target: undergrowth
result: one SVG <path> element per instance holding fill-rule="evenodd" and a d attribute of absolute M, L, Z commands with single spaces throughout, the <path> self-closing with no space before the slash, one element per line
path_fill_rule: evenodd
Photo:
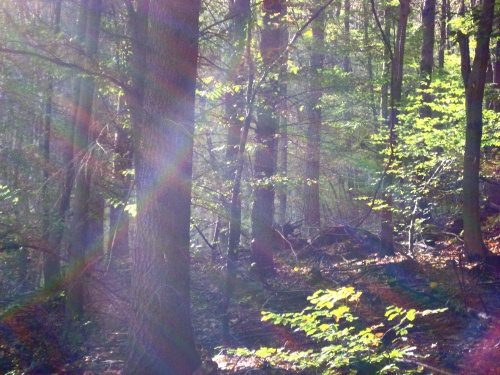
<path fill-rule="evenodd" d="M 278 325 L 283 325 L 304 333 L 318 343 L 319 348 L 305 351 L 289 351 L 284 348 L 276 348 L 262 347 L 257 350 L 242 348 L 227 350 L 228 354 L 246 357 L 255 357 L 273 366 L 291 364 L 298 370 L 315 369 L 324 374 L 356 374 L 360 373 L 387 374 L 411 374 L 421 372 L 423 367 L 418 360 L 417 348 L 406 343 L 409 330 L 417 323 L 416 318 L 442 312 L 447 309 L 418 311 L 414 309 L 407 310 L 396 306 L 388 306 L 380 323 L 369 327 L 363 326 L 351 310 L 360 302 L 361 293 L 352 287 L 343 287 L 336 290 L 319 290 L 308 298 L 310 305 L 301 312 L 279 314 L 271 312 L 263 312 L 262 320 Z"/>

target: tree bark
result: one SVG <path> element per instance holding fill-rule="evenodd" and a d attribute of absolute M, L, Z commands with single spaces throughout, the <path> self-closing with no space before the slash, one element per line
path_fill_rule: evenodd
<path fill-rule="evenodd" d="M 229 207 L 229 238 L 226 271 L 226 283 L 224 293 L 222 328 L 225 337 L 229 337 L 229 319 L 228 312 L 230 301 L 234 292 L 236 264 L 238 260 L 238 249 L 240 241 L 241 231 L 241 182 L 244 159 L 244 152 L 247 139 L 249 125 L 249 114 L 245 112 L 249 110 L 250 104 L 247 100 L 245 111 L 245 103 L 244 90 L 226 96 L 226 114 L 229 120 L 229 125 L 227 137 L 227 145 L 226 158 L 228 165 L 226 172 L 227 181 L 232 181 L 232 186 Z M 235 15 L 233 19 L 232 42 L 236 47 L 230 59 L 230 69 L 231 75 L 229 79 L 233 86 L 243 84 L 244 78 L 244 57 L 245 45 L 249 46 L 251 34 L 246 32 L 250 26 L 250 0 L 236 0 L 230 7 L 230 14 Z M 247 56 L 247 63 L 251 66 L 249 50 Z M 254 83 L 249 81 L 247 85 L 251 86 Z M 244 121 L 239 120 L 243 117 Z"/>
<path fill-rule="evenodd" d="M 57 211 L 53 218 L 53 224 L 54 228 L 49 238 L 50 244 L 50 248 L 54 254 L 60 254 L 62 242 L 67 225 L 67 218 L 70 208 L 71 198 L 75 177 L 74 148 L 74 136 L 79 104 L 81 82 L 82 78 L 77 76 L 74 82 L 73 91 L 70 110 L 71 114 L 69 119 L 66 123 L 63 131 L 64 133 L 59 142 L 59 147 L 61 151 L 62 166 L 58 184 L 58 195 L 59 199 Z M 82 0 L 80 6 L 77 27 L 76 43 L 83 44 L 85 40 L 86 27 L 87 23 L 87 14 L 88 0 Z M 58 286 L 53 284 L 52 289 Z M 79 58 L 79 55 L 75 60 Z"/>
<path fill-rule="evenodd" d="M 496 41 L 496 46 L 493 61 L 493 86 L 496 91 L 497 89 L 497 93 L 500 92 L 500 39 Z M 493 101 L 493 110 L 496 112 L 500 112 L 500 98 L 497 94 L 497 99 Z"/>
<path fill-rule="evenodd" d="M 403 72 L 407 22 L 410 11 L 410 0 L 400 0 L 400 4 L 397 31 L 394 48 L 394 54 L 391 63 L 391 86 L 389 116 L 389 148 L 393 149 L 395 141 L 395 128 L 398 122 L 399 106 L 401 101 L 402 91 Z M 388 188 L 393 184 L 393 176 L 389 173 L 385 179 L 385 192 L 384 197 L 386 208 L 383 209 L 381 215 L 382 220 L 381 227 L 381 255 L 386 256 L 394 256 L 394 241 L 393 236 L 394 228 L 392 211 L 393 199 L 392 194 Z"/>
<path fill-rule="evenodd" d="M 448 0 L 442 0 L 441 6 L 440 27 L 440 38 L 438 56 L 438 67 L 443 70 L 444 67 L 444 61 L 445 53 L 447 42 L 447 30 Z"/>
<path fill-rule="evenodd" d="M 44 213 L 43 224 L 43 245 L 52 250 L 53 254 L 44 254 L 44 261 L 43 269 L 44 279 L 44 286 L 45 290 L 50 290 L 60 279 L 60 265 L 57 248 L 50 248 L 50 234 L 53 229 L 52 222 L 54 218 L 53 212 L 48 205 L 50 201 L 48 191 L 48 183 L 50 176 L 49 170 L 51 149 L 51 135 L 52 129 L 53 107 L 54 77 L 52 72 L 49 72 L 47 80 L 47 96 L 45 106 L 43 138 L 42 152 L 45 165 L 43 173 L 43 181 L 42 195 L 44 198 L 43 215 Z M 61 16 L 62 0 L 56 0 L 53 6 L 53 26 L 54 34 L 60 33 L 60 22 Z"/>
<path fill-rule="evenodd" d="M 77 154 L 76 159 L 76 165 L 78 169 L 74 193 L 73 220 L 71 226 L 71 241 L 68 256 L 68 274 L 71 281 L 68 287 L 66 297 L 66 318 L 67 328 L 71 326 L 73 320 L 83 317 L 84 309 L 84 284 L 83 275 L 87 266 L 87 257 L 90 246 L 89 231 L 88 233 L 91 178 L 92 167 L 88 153 L 90 142 L 90 127 L 92 123 L 92 114 L 94 90 L 94 77 L 88 76 L 81 79 L 80 88 L 80 93 L 74 133 L 74 146 Z M 95 66 L 97 62 L 98 45 L 102 0 L 89 0 L 86 4 L 88 11 L 85 41 L 85 63 L 87 67 Z"/>
<path fill-rule="evenodd" d="M 273 245 L 274 200 L 275 192 L 272 179 L 276 171 L 276 136 L 279 125 L 279 116 L 276 109 L 279 102 L 278 93 L 278 81 L 276 77 L 279 72 L 279 66 L 276 62 L 280 55 L 281 14 L 284 0 L 264 0 L 262 4 L 263 16 L 260 50 L 264 68 L 269 70 L 268 77 L 261 90 L 262 103 L 259 108 L 258 118 L 256 128 L 256 146 L 254 165 L 254 172 L 255 182 L 253 194 L 253 203 L 251 215 L 252 227 L 252 260 L 255 264 L 257 273 L 263 277 L 274 274 Z"/>
<path fill-rule="evenodd" d="M 283 181 L 280 182 L 281 186 L 278 192 L 279 207 L 278 210 L 278 220 L 281 225 L 285 224 L 287 221 L 286 215 L 287 211 L 288 185 L 286 180 L 288 172 L 288 145 L 289 141 L 288 134 L 288 106 L 287 102 L 288 84 L 288 55 L 287 48 L 289 35 L 287 23 L 282 22 L 280 39 L 281 43 L 281 50 L 285 51 L 279 69 L 279 96 L 281 100 L 279 122 L 279 130 L 280 134 L 278 148 L 278 173 Z M 286 16 L 288 7 L 286 3 L 282 7 L 281 15 L 282 19 Z"/>
<path fill-rule="evenodd" d="M 200 359 L 196 350 L 191 321 L 190 296 L 190 214 L 195 95 L 197 68 L 200 0 L 151 0 L 149 12 L 149 55 L 146 75 L 144 104 L 145 112 L 140 125 L 134 132 L 134 157 L 136 168 L 137 208 L 137 240 L 133 252 L 132 285 L 132 309 L 130 319 L 129 344 L 129 355 L 125 367 L 125 374 L 192 374 L 200 364 Z"/>
<path fill-rule="evenodd" d="M 483 119 L 482 115 L 485 83 L 486 83 L 486 73 L 489 57 L 489 44 L 493 21 L 495 0 L 484 0 L 480 15 L 476 40 L 475 57 L 471 68 L 470 63 L 470 55 L 467 36 L 459 34 L 460 51 L 462 58 L 462 75 L 465 87 L 466 103 L 466 139 L 464 157 L 463 198 L 464 248 L 469 260 L 487 259 L 488 251 L 482 239 L 480 216 L 480 203 L 479 178 Z M 465 11 L 462 1 L 460 13 Z"/>
<path fill-rule="evenodd" d="M 425 0 L 424 7 L 422 11 L 422 21 L 423 37 L 422 46 L 420 67 L 421 85 L 423 106 L 421 107 L 420 114 L 421 118 L 428 118 L 432 117 L 432 111 L 430 106 L 425 104 L 432 102 L 432 95 L 427 91 L 429 90 L 432 77 L 432 73 L 434 62 L 435 21 L 436 0 Z"/>
<path fill-rule="evenodd" d="M 307 137 L 304 197 L 304 217 L 306 225 L 311 228 L 319 228 L 321 224 L 320 199 L 319 190 L 320 168 L 320 151 L 322 120 L 321 100 L 322 96 L 321 79 L 324 62 L 325 20 L 327 20 L 323 11 L 312 23 L 313 41 L 313 51 L 311 55 L 310 70 L 310 98 L 308 102 L 307 109 L 308 118 L 306 139 Z M 345 57 L 344 64 L 349 64 L 348 57 Z M 348 1 L 345 2 L 347 7 Z"/>

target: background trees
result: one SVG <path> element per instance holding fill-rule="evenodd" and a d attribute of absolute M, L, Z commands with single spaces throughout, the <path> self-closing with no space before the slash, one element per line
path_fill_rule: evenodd
<path fill-rule="evenodd" d="M 44 289 L 51 297 L 63 291 L 68 322 L 76 324 L 76 315 L 85 323 L 100 308 L 96 296 L 115 269 L 121 278 L 109 290 L 131 289 L 131 303 L 129 373 L 145 367 L 150 372 L 190 373 L 199 365 L 190 320 L 190 257 L 206 245 L 215 264 L 223 259 L 228 275 L 225 288 L 228 293 L 221 310 L 228 311 L 246 249 L 250 248 L 258 276 L 265 278 L 274 274 L 274 251 L 292 245 L 281 238 L 285 225 L 303 221 L 304 235 L 330 227 L 362 228 L 379 236 L 371 251 L 392 256 L 401 248 L 414 252 L 414 243 L 434 240 L 455 225 L 458 238 L 464 229 L 464 249 L 471 260 L 486 259 L 489 253 L 481 233 L 481 212 L 485 213 L 483 183 L 498 185 L 498 37 L 495 33 L 494 1 L 486 0 L 470 9 L 445 1 L 399 2 L 398 7 L 384 1 L 287 1 L 211 0 L 199 1 L 150 0 L 56 0 L 44 1 L 5 1 L 0 11 L 0 211 L 1 295 L 17 297 Z M 499 215 L 495 202 L 488 197 L 488 214 Z M 226 333 L 230 333 L 230 320 L 226 314 Z M 76 334 L 68 324 L 67 336 Z"/>

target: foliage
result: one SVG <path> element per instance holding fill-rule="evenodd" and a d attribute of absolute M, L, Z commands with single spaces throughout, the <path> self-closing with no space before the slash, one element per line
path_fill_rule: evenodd
<path fill-rule="evenodd" d="M 262 321 L 269 321 L 274 324 L 287 326 L 305 334 L 324 346 L 318 351 L 288 351 L 283 348 L 261 348 L 255 351 L 239 348 L 233 352 L 241 356 L 253 355 L 275 364 L 281 362 L 293 363 L 298 369 L 321 368 L 324 374 L 332 374 L 348 370 L 350 374 L 355 374 L 362 369 L 371 368 L 371 373 L 384 374 L 409 374 L 419 372 L 424 368 L 408 365 L 413 363 L 411 359 L 417 356 L 415 352 L 417 348 L 406 344 L 408 334 L 418 316 L 425 316 L 446 311 L 442 309 L 420 311 L 393 306 L 386 307 L 385 322 L 367 327 L 362 324 L 352 311 L 360 302 L 361 292 L 356 291 L 353 287 L 343 287 L 336 290 L 319 290 L 309 297 L 310 305 L 301 312 L 280 314 L 264 311 Z"/>

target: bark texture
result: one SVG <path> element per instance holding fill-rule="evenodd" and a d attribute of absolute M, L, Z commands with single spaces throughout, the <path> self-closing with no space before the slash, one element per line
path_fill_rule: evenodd
<path fill-rule="evenodd" d="M 431 107 L 425 104 L 432 102 L 432 95 L 425 91 L 429 89 L 432 77 L 432 73 L 434 61 L 434 57 L 435 25 L 436 0 L 426 0 L 422 12 L 422 23 L 423 35 L 421 57 L 420 67 L 422 96 L 423 106 L 420 111 L 421 118 L 430 118 L 432 115 Z"/>
<path fill-rule="evenodd" d="M 276 134 L 279 126 L 279 117 L 277 112 L 279 85 L 277 77 L 279 70 L 277 60 L 280 56 L 281 16 L 284 0 L 265 0 L 262 4 L 263 16 L 260 50 L 264 66 L 268 71 L 268 77 L 261 91 L 261 102 L 259 107 L 255 141 L 257 145 L 255 153 L 254 170 L 255 184 L 253 194 L 253 203 L 251 215 L 252 227 L 252 259 L 256 266 L 257 271 L 262 277 L 274 273 L 273 246 L 273 234 L 274 204 L 275 191 L 271 178 L 276 174 L 277 144 Z"/>
<path fill-rule="evenodd" d="M 200 0 L 152 0 L 149 9 L 149 55 L 145 83 L 144 112 L 140 126 L 134 130 L 134 158 L 136 166 L 137 206 L 137 240 L 133 252 L 132 285 L 132 310 L 130 318 L 129 345 L 129 354 L 125 367 L 125 374 L 192 374 L 200 364 L 200 359 L 196 350 L 191 322 L 190 297 L 190 262 L 189 245 L 190 213 L 195 94 L 198 52 L 198 22 L 200 7 Z"/>
<path fill-rule="evenodd" d="M 320 165 L 320 151 L 322 120 L 321 98 L 322 98 L 321 78 L 324 62 L 325 18 L 323 11 L 312 24 L 313 40 L 313 51 L 311 55 L 310 66 L 310 96 L 307 108 L 308 120 L 306 138 L 307 136 L 306 159 L 306 170 L 304 192 L 304 216 L 305 222 L 308 227 L 319 228 L 321 224 L 320 197 L 319 193 Z M 345 57 L 344 64 L 349 65 L 348 57 Z M 347 9 L 348 0 L 346 1 L 346 13 Z"/>
<path fill-rule="evenodd" d="M 403 69 L 407 24 L 410 11 L 410 0 L 400 0 L 397 31 L 394 47 L 394 52 L 391 64 L 391 86 L 389 116 L 389 130 L 390 134 L 389 147 L 393 148 L 395 141 L 395 128 L 398 122 L 398 116 L 399 112 L 398 107 L 400 103 L 402 95 Z M 393 236 L 394 228 L 392 213 L 392 209 L 393 199 L 390 191 L 386 191 L 384 198 L 386 206 L 382 211 L 381 216 L 381 255 L 390 256 L 394 255 L 394 240 Z M 385 181 L 385 187 L 386 189 L 393 184 L 393 175 L 387 174 Z"/>
<path fill-rule="evenodd" d="M 481 152 L 481 144 L 483 121 L 482 115 L 485 83 L 489 57 L 489 45 L 494 15 L 495 0 L 484 0 L 479 19 L 474 60 L 471 67 L 468 39 L 465 35 L 459 35 L 459 39 L 462 64 L 462 75 L 466 92 L 466 139 L 464 157 L 463 198 L 464 248 L 469 260 L 486 259 L 488 252 L 482 237 L 480 217 L 480 202 L 479 179 Z M 465 11 L 463 2 L 461 12 Z"/>
<path fill-rule="evenodd" d="M 75 318 L 82 318 L 84 310 L 84 282 L 83 277 L 87 264 L 87 257 L 91 242 L 88 231 L 91 179 L 92 166 L 89 160 L 90 130 L 92 122 L 92 114 L 94 91 L 94 77 L 86 76 L 80 81 L 80 91 L 78 107 L 75 124 L 74 145 L 76 152 L 76 163 L 78 170 L 76 177 L 74 193 L 73 216 L 71 227 L 71 239 L 68 254 L 68 273 L 70 281 L 67 292 L 66 303 L 66 318 L 69 326 Z M 85 63 L 88 68 L 94 68 L 97 63 L 97 58 L 101 12 L 102 0 L 82 0 L 83 5 L 86 1 L 87 11 L 87 19 L 85 47 Z"/>

